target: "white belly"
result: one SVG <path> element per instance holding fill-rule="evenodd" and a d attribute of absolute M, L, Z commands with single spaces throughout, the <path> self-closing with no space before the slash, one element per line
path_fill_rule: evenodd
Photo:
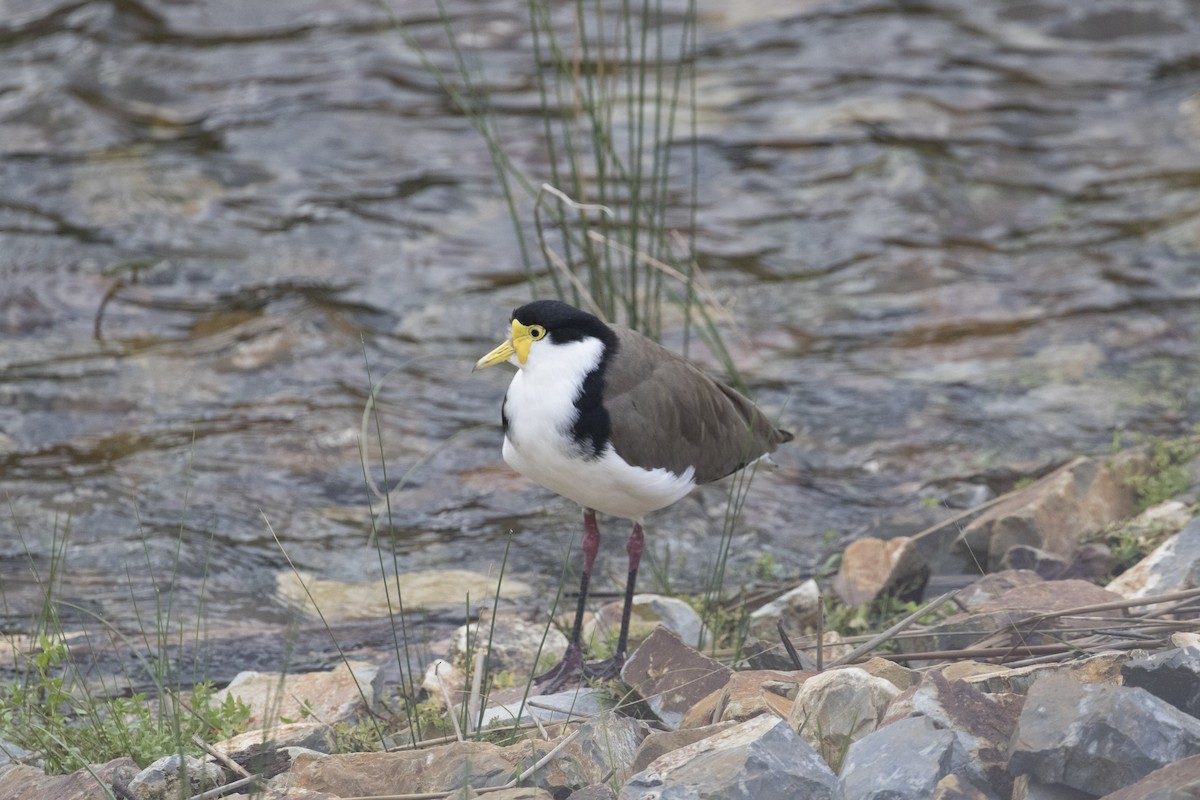
<path fill-rule="evenodd" d="M 647 514 L 672 504 L 688 494 L 695 486 L 690 468 L 682 477 L 664 469 L 649 470 L 628 465 L 609 446 L 599 459 L 584 460 L 577 455 L 566 455 L 570 440 L 563 440 L 559 446 L 531 446 L 527 443 L 518 449 L 506 435 L 503 447 L 503 457 L 511 467 L 537 483 L 583 506 L 612 516 L 640 520 Z"/>

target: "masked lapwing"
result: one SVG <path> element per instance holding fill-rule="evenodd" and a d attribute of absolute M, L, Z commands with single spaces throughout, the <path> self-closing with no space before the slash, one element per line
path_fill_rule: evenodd
<path fill-rule="evenodd" d="M 675 503 L 698 486 L 728 476 L 774 451 L 793 436 L 777 428 L 749 399 L 705 374 L 689 362 L 633 330 L 604 321 L 560 301 L 540 300 L 521 306 L 512 313 L 510 337 L 476 363 L 475 370 L 509 362 L 518 367 L 502 403 L 503 457 L 511 467 L 539 484 L 581 505 L 584 511 L 583 566 L 576 613 L 567 650 L 561 663 L 537 679 L 549 692 L 580 676 L 607 678 L 617 674 L 624 663 L 636 576 L 643 549 L 643 520 L 647 514 Z M 595 512 L 632 520 L 633 530 L 627 544 L 628 572 L 619 637 L 613 658 L 584 665 L 581 631 L 588 586 L 600 542 Z"/>

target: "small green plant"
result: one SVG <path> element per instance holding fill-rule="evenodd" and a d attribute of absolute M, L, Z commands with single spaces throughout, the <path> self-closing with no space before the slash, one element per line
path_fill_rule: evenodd
<path fill-rule="evenodd" d="M 1127 483 L 1134 491 L 1137 499 L 1135 513 L 1140 513 L 1150 507 L 1173 497 L 1186 490 L 1191 482 L 1190 463 L 1200 455 L 1200 425 L 1191 435 L 1170 439 L 1163 437 L 1133 435 L 1133 441 L 1146 449 L 1150 462 L 1150 470 L 1146 472 L 1130 472 L 1125 479 Z"/>
<path fill-rule="evenodd" d="M 778 578 L 782 570 L 782 566 L 775 555 L 768 551 L 764 551 L 756 558 L 752 568 L 752 574 L 755 579 L 763 581 L 770 581 Z"/>
<path fill-rule="evenodd" d="M 198 755 L 202 752 L 192 741 L 193 735 L 207 742 L 220 741 L 244 730 L 252 711 L 247 705 L 232 695 L 217 703 L 212 684 L 198 684 L 187 698 L 179 697 L 161 698 L 156 710 L 143 694 L 120 697 L 93 697 L 81 688 L 73 692 L 69 679 L 71 672 L 68 646 L 61 640 L 44 635 L 40 637 L 37 650 L 25 659 L 26 670 L 21 679 L 0 689 L 0 737 L 39 754 L 49 774 L 68 773 L 91 763 L 99 763 L 127 755 L 143 766 L 164 755 L 181 752 Z"/>

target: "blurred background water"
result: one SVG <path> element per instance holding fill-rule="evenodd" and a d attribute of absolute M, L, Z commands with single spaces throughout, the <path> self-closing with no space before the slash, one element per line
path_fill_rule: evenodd
<path fill-rule="evenodd" d="M 390 484 L 417 465 L 391 504 L 402 570 L 496 567 L 511 534 L 510 571 L 551 592 L 579 528 L 579 509 L 514 476 L 500 461 L 499 403 L 509 375 L 469 370 L 504 334 L 510 310 L 532 296 L 486 146 L 375 1 L 337 0 L 249 3 L 238 0 L 5 0 L 0 8 L 0 574 L 9 626 L 38 604 L 31 568 L 45 569 L 66 533 L 64 598 L 119 624 L 133 624 L 136 604 L 169 587 L 181 609 L 198 608 L 202 584 L 214 619 L 267 622 L 287 617 L 275 580 L 287 568 L 272 530 L 298 568 L 328 579 L 364 582 L 381 572 L 369 539 L 380 504 L 366 489 L 357 443 L 370 378 L 381 379 L 381 434 Z M 1120 432 L 1178 435 L 1200 420 L 1200 1 L 979 3 L 972 1 L 719 2 L 701 4 L 696 59 L 697 262 L 734 316 L 723 335 L 755 398 L 798 436 L 757 479 L 737 533 L 729 575 L 746 577 L 766 551 L 788 572 L 807 572 L 855 536 L 910 533 L 1078 453 L 1106 451 Z M 522 169 L 544 176 L 546 151 L 524 2 L 447 0 L 445 11 L 488 91 L 502 144 Z M 719 484 L 655 517 L 648 528 L 650 554 L 680 587 L 696 587 L 712 559 L 729 488 Z M 437 65 L 454 66 L 444 26 L 426 3 L 389 4 Z M 614 576 L 623 576 L 625 523 L 605 522 L 602 557 Z M 677 37 L 682 13 L 666 14 L 661 33 Z M 678 320 L 666 319 L 665 342 L 682 346 Z M 532 200 L 520 200 L 523 222 L 532 230 Z M 384 482 L 373 441 L 371 475 Z M 570 35 L 571 9 L 554 19 Z"/>

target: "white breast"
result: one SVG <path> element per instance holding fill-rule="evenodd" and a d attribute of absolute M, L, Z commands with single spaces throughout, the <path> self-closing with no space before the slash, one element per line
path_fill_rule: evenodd
<path fill-rule="evenodd" d="M 574 404 L 586 375 L 599 364 L 604 347 L 599 340 L 591 338 L 566 344 L 536 343 L 525 365 L 516 373 L 506 395 L 504 411 L 509 425 L 503 448 L 503 458 L 514 469 L 543 486 L 586 507 L 614 516 L 640 520 L 648 513 L 678 501 L 695 487 L 691 467 L 681 476 L 664 469 L 649 470 L 626 464 L 609 445 L 598 459 L 580 449 L 571 432 L 579 412 Z"/>

